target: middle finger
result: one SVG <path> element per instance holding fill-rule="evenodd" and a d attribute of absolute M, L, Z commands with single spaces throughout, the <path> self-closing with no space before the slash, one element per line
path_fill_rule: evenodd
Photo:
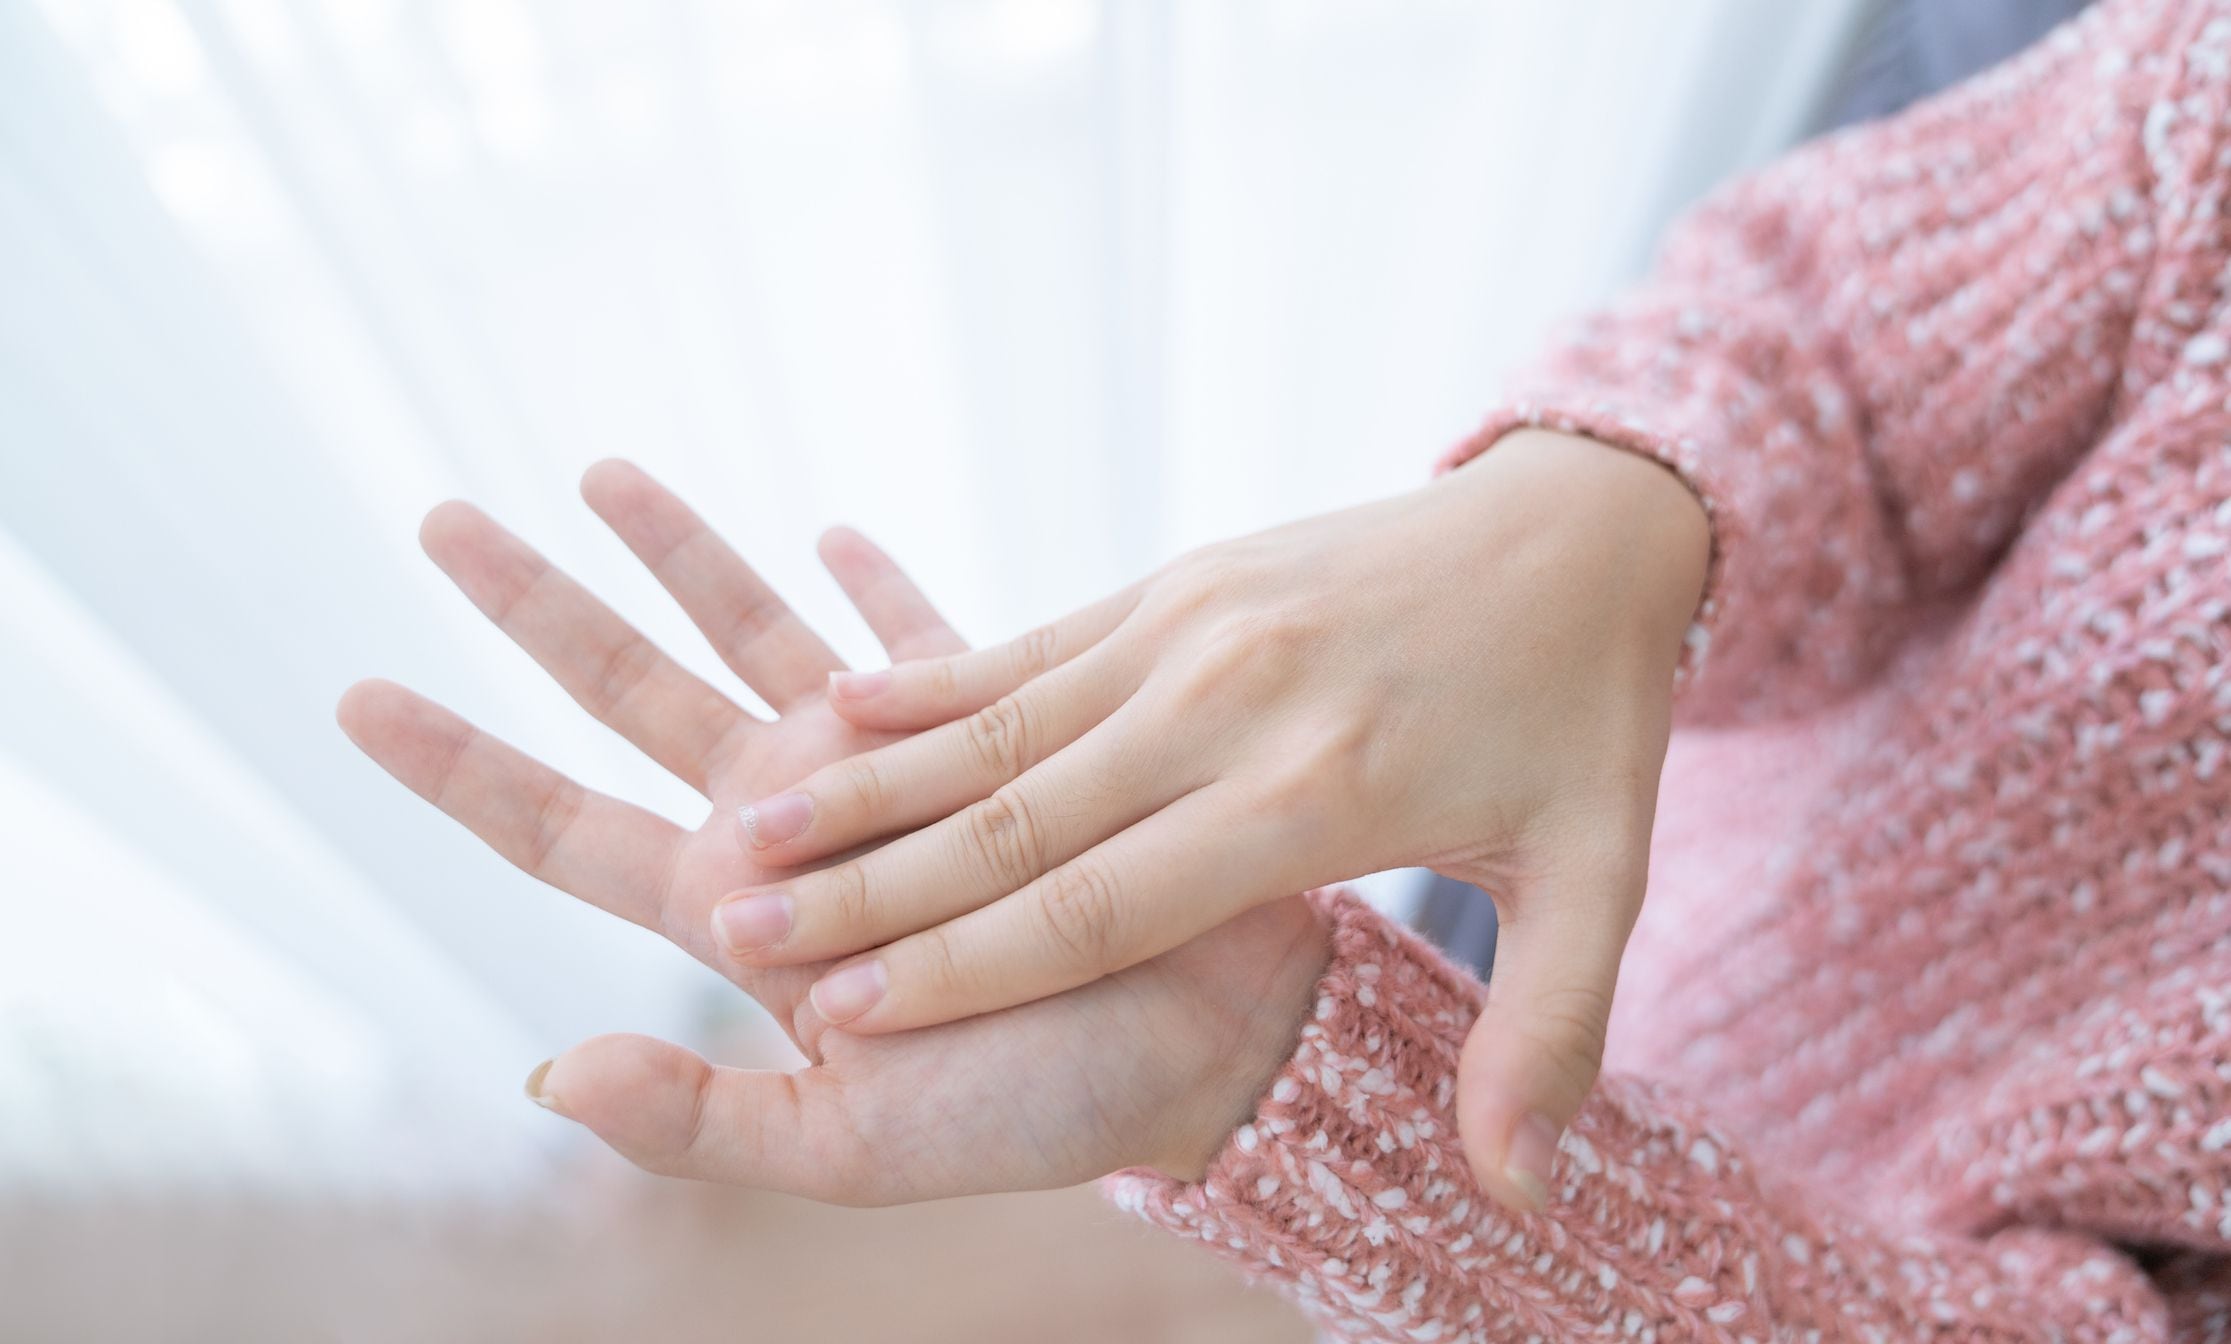
<path fill-rule="evenodd" d="M 1133 704 L 1114 714 L 1071 745 L 974 806 L 842 864 L 725 897 L 712 916 L 717 937 L 733 957 L 750 965 L 785 965 L 843 956 L 923 929 L 1003 898 L 1184 794 L 1190 782 L 1171 762 L 1167 736 L 1141 730 L 1143 711 Z"/>
<path fill-rule="evenodd" d="M 785 866 L 834 855 L 854 845 L 938 820 L 986 797 L 1085 734 L 1124 704 L 1139 680 L 1124 650 L 1101 650 L 1056 668 L 1025 688 L 959 720 L 820 768 L 788 791 L 739 809 L 739 838 L 758 863 Z"/>
<path fill-rule="evenodd" d="M 424 550 L 480 609 L 542 667 L 584 708 L 701 794 L 707 793 L 711 773 L 727 751 L 733 735 L 753 721 L 723 695 L 681 667 L 582 586 L 475 507 L 455 500 L 430 511 L 420 531 Z"/>

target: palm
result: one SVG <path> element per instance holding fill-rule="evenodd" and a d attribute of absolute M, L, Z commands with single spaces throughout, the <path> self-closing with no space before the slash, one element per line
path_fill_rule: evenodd
<path fill-rule="evenodd" d="M 829 1184 L 805 1192 L 849 1202 L 901 1202 L 983 1191 L 1039 1188 L 1077 1183 L 1126 1165 L 1177 1161 L 1199 1132 L 1203 1097 L 1237 1098 L 1205 1128 L 1220 1133 L 1246 1118 L 1239 1112 L 1290 1048 L 1285 1033 L 1301 1021 L 1324 958 L 1315 917 L 1297 896 L 1257 909 L 1162 957 L 1055 997 L 959 1022 L 888 1036 L 828 1035 L 819 1092 L 801 1092 L 811 1109 L 800 1131 L 812 1137 L 812 1174 Z"/>
<path fill-rule="evenodd" d="M 783 1023 L 817 1066 L 795 1076 L 714 1070 L 682 1049 L 633 1037 L 599 1037 L 565 1056 L 564 1109 L 648 1166 L 778 1185 L 827 1198 L 872 1202 L 1073 1182 L 1153 1155 L 1185 1098 L 1227 1067 L 1267 1002 L 1301 1001 L 1321 959 L 1308 955 L 1314 920 L 1296 901 L 1266 907 L 1162 958 L 1055 999 L 934 1029 L 875 1039 L 827 1032 L 805 995 L 822 966 L 754 969 L 727 957 L 711 938 L 710 913 L 722 895 L 775 877 L 751 863 L 734 830 L 735 810 L 828 764 L 892 740 L 846 723 L 822 699 L 828 673 L 843 665 L 697 517 L 635 468 L 604 463 L 584 479 L 584 496 L 679 601 L 732 669 L 779 712 L 759 720 L 658 652 L 609 609 L 475 509 L 447 504 L 430 515 L 422 539 L 435 562 L 585 708 L 708 799 L 709 816 L 694 831 L 574 783 L 414 693 L 389 683 L 363 682 L 344 697 L 339 717 L 352 738 L 382 766 L 537 878 L 663 935 L 746 990 Z M 885 557 L 856 538 L 835 536 L 823 556 L 895 658 L 934 656 L 965 646 Z"/>
<path fill-rule="evenodd" d="M 776 880 L 777 870 L 754 864 L 735 834 L 735 815 L 740 807 L 797 780 L 822 765 L 890 741 L 898 735 L 862 730 L 846 722 L 818 694 L 794 704 L 761 730 L 745 736 L 725 758 L 715 763 L 708 782 L 711 809 L 704 823 L 679 841 L 669 887 L 659 900 L 661 934 L 738 984 L 789 1029 L 795 1042 L 812 1055 L 821 1024 L 798 1014 L 808 988 L 828 963 L 779 968 L 749 967 L 719 954 L 709 938 L 710 914 L 718 898 L 741 887 Z"/>

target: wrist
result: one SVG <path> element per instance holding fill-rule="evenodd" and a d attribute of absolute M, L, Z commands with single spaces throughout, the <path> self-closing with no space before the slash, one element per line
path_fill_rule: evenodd
<path fill-rule="evenodd" d="M 1485 510 L 1531 541 L 1546 548 L 1546 559 L 1585 584 L 1590 601 L 1612 602 L 1635 619 L 1635 628 L 1679 641 L 1701 602 L 1712 542 L 1709 520 L 1701 500 L 1678 475 L 1652 458 L 1582 435 L 1524 427 L 1502 436 L 1486 451 L 1442 479 L 1470 505 Z M 1497 535 L 1492 544 L 1510 547 L 1513 538 Z"/>

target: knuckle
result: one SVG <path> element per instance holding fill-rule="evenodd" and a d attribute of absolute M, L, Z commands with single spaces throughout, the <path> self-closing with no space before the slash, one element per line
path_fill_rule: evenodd
<path fill-rule="evenodd" d="M 1060 635 L 1054 626 L 1036 627 L 1010 643 L 1008 650 L 1012 671 L 1018 681 L 1028 681 L 1055 667 L 1060 661 Z"/>
<path fill-rule="evenodd" d="M 1018 775 L 1030 763 L 1029 740 L 1029 717 L 1019 698 L 1005 696 L 965 719 L 963 737 L 967 747 L 985 776 L 1005 780 Z"/>
<path fill-rule="evenodd" d="M 967 846 L 981 871 L 1006 892 L 1021 888 L 1044 871 L 1046 856 L 1043 831 L 1030 806 L 1014 788 L 1002 788 L 969 811 L 965 832 Z"/>
<path fill-rule="evenodd" d="M 737 603 L 729 612 L 725 631 L 721 642 L 732 656 L 742 657 L 780 624 L 788 610 L 782 603 L 769 597 L 752 597 Z"/>
<path fill-rule="evenodd" d="M 946 658 L 937 660 L 927 665 L 923 675 L 924 684 L 923 688 L 932 704 L 952 707 L 960 698 L 960 683 L 956 665 L 958 659 Z"/>
<path fill-rule="evenodd" d="M 893 792 L 885 770 L 873 752 L 850 759 L 841 767 L 838 787 L 831 791 L 850 811 L 853 819 L 880 817 L 888 812 L 893 799 Z M 817 791 L 808 788 L 806 792 L 812 797 Z"/>
<path fill-rule="evenodd" d="M 1212 607 L 1227 589 L 1231 566 L 1224 553 L 1214 547 L 1186 555 L 1173 562 L 1155 581 L 1146 605 L 1152 615 L 1164 621 L 1181 621 L 1198 616 Z"/>
<path fill-rule="evenodd" d="M 1385 726 L 1371 713 L 1337 715 L 1311 727 L 1288 757 L 1288 766 L 1275 778 L 1281 799 L 1292 807 L 1313 808 L 1335 791 L 1374 799 L 1400 797 L 1408 781 L 1402 777 L 1406 763 L 1391 758 Z"/>
<path fill-rule="evenodd" d="M 1118 950 L 1119 905 L 1115 885 L 1101 865 L 1079 861 L 1050 874 L 1042 889 L 1039 904 L 1045 937 L 1051 950 L 1068 966 L 1094 971 L 1109 969 Z"/>
<path fill-rule="evenodd" d="M 1593 985 L 1569 985 L 1542 993 L 1531 1005 L 1522 1032 L 1549 1056 L 1562 1081 L 1577 1095 L 1584 1094 L 1600 1069 L 1605 1052 L 1611 1004 L 1610 992 Z"/>
<path fill-rule="evenodd" d="M 833 930 L 857 932 L 871 929 L 874 923 L 874 904 L 870 882 L 864 863 L 852 862 L 824 870 L 818 877 L 816 892 L 811 903 L 820 909 L 826 922 Z M 807 906 L 807 902 L 800 901 L 801 918 Z"/>
<path fill-rule="evenodd" d="M 541 800 L 529 832 L 521 866 L 529 873 L 539 877 L 543 875 L 557 847 L 578 816 L 585 802 L 585 795 L 579 787 L 566 780 L 553 785 Z"/>
<path fill-rule="evenodd" d="M 613 1146 L 634 1165 L 651 1174 L 670 1177 L 690 1176 L 698 1164 L 698 1155 L 706 1149 L 708 1116 L 712 1109 L 711 1093 L 715 1076 L 710 1068 L 699 1065 L 678 1107 L 670 1109 L 653 1108 L 633 1125 L 624 1139 L 614 1137 Z"/>
<path fill-rule="evenodd" d="M 646 640 L 636 637 L 625 639 L 610 652 L 588 684 L 587 699 L 591 710 L 601 716 L 615 712 L 631 696 L 648 682 L 661 656 Z"/>
<path fill-rule="evenodd" d="M 703 1150 L 707 1118 L 712 1109 L 712 1094 L 716 1076 L 711 1068 L 699 1064 L 695 1071 L 694 1084 L 691 1088 L 686 1117 L 677 1143 L 667 1150 L 667 1159 L 677 1167 L 690 1164 L 695 1155 Z"/>
<path fill-rule="evenodd" d="M 925 929 L 905 940 L 906 963 L 903 973 L 912 994 L 922 1003 L 949 1004 L 971 998 L 975 980 L 945 927 L 940 925 Z"/>
<path fill-rule="evenodd" d="M 1263 814 L 1279 818 L 1303 831 L 1314 831 L 1327 819 L 1327 802 L 1332 793 L 1322 766 L 1305 754 L 1273 769 L 1261 785 L 1254 804 Z"/>
<path fill-rule="evenodd" d="M 1200 638 L 1178 677 L 1175 690 L 1182 704 L 1194 712 L 1219 703 L 1257 703 L 1273 664 L 1265 659 L 1265 651 L 1255 637 L 1255 622 L 1239 617 L 1218 617 Z"/>
<path fill-rule="evenodd" d="M 709 925 L 705 906 L 694 899 L 695 887 L 685 889 L 678 876 L 683 857 L 680 846 L 672 846 L 662 858 L 658 874 L 647 886 L 645 913 L 629 913 L 628 918 L 658 933 L 675 946 L 705 959 L 711 950 L 706 944 Z"/>
<path fill-rule="evenodd" d="M 1263 638 L 1268 622 L 1244 616 L 1226 616 L 1217 620 L 1208 631 L 1197 665 L 1202 675 L 1215 682 L 1229 682 L 1242 677 L 1258 666 L 1264 649 Z"/>

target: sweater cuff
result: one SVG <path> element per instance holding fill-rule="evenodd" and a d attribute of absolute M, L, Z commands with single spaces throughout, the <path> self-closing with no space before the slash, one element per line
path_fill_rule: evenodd
<path fill-rule="evenodd" d="M 1724 1324 L 1752 1310 L 1723 1226 L 1699 1231 L 1690 1247 L 1674 1248 L 1636 1164 L 1663 1171 L 1698 1164 L 1697 1177 L 1711 1183 L 1727 1175 L 1722 1138 L 1651 1117 L 1617 1086 L 1585 1110 L 1561 1145 L 1552 1214 L 1510 1215 L 1478 1190 L 1453 1126 L 1459 1050 L 1484 998 L 1484 988 L 1422 941 L 1344 891 L 1312 896 L 1332 929 L 1333 955 L 1296 1051 L 1199 1181 L 1188 1185 L 1139 1168 L 1107 1177 L 1105 1191 L 1118 1206 L 1176 1235 L 1204 1243 L 1252 1274 L 1280 1280 L 1303 1308 L 1341 1338 L 1459 1339 L 1490 1321 L 1515 1338 L 1561 1339 L 1603 1322 L 1629 1319 Z"/>
<path fill-rule="evenodd" d="M 1427 1273 L 1410 1282 L 1389 1282 L 1390 1267 L 1422 1253 L 1430 1263 L 1477 1253 L 1469 1236 L 1459 1238 L 1470 1201 L 1430 1211 L 1412 1206 L 1410 1186 L 1432 1186 L 1438 1196 L 1473 1183 L 1468 1172 L 1435 1173 L 1462 1150 L 1445 1126 L 1453 1111 L 1457 1054 L 1484 992 L 1479 983 L 1344 889 L 1309 895 L 1331 930 L 1332 956 L 1294 1053 L 1197 1183 L 1182 1183 L 1145 1168 L 1116 1172 L 1102 1183 L 1115 1205 L 1177 1235 L 1206 1243 L 1255 1273 L 1290 1279 L 1304 1309 L 1337 1327 L 1359 1313 L 1385 1325 L 1476 1321 L 1484 1307 L 1478 1302 L 1420 1300 L 1444 1295 L 1460 1276 Z"/>
<path fill-rule="evenodd" d="M 1893 1237 L 1851 1221 L 1816 1193 L 1769 1186 L 1735 1143 L 1675 1095 L 1642 1081 L 1606 1074 L 1562 1141 L 1548 1211 L 1514 1215 L 1477 1189 L 1453 1126 L 1457 1055 L 1485 991 L 1417 938 L 1344 893 L 1312 897 L 1332 928 L 1333 956 L 1295 1053 L 1196 1184 L 1135 1169 L 1106 1178 L 1115 1204 L 1276 1283 L 1335 1337 L 1361 1341 L 1624 1338 L 1925 1340 L 2122 1338 L 2159 1308 L 2142 1270 L 2086 1236 L 2023 1228 L 1987 1241 L 1917 1231 Z"/>

